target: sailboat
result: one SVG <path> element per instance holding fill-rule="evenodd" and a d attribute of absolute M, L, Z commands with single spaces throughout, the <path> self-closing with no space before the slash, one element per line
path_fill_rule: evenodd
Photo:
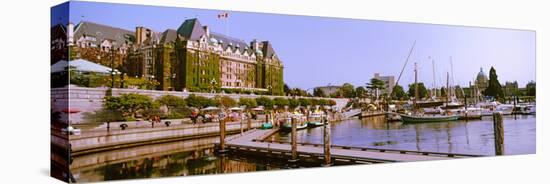
<path fill-rule="evenodd" d="M 401 118 L 401 120 L 405 123 L 417 123 L 432 122 L 436 122 L 453 121 L 458 120 L 459 116 L 453 115 L 429 115 L 423 114 L 418 112 L 417 100 L 419 99 L 418 85 L 417 78 L 417 65 L 415 62 L 415 69 L 414 67 L 415 77 L 415 97 L 413 101 L 413 113 L 409 114 L 400 114 Z"/>

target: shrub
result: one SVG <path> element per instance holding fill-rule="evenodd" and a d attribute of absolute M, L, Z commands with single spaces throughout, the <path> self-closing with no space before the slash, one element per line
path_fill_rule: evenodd
<path fill-rule="evenodd" d="M 123 117 L 121 112 L 117 110 L 112 110 L 102 109 L 97 111 L 91 112 L 84 112 L 83 115 L 84 122 L 90 123 L 107 122 L 123 121 L 125 120 Z"/>
<path fill-rule="evenodd" d="M 318 105 L 323 106 L 329 105 L 329 101 L 326 99 L 321 99 L 318 101 Z"/>
<path fill-rule="evenodd" d="M 124 94 L 118 97 L 109 96 L 105 97 L 104 108 L 107 110 L 119 111 L 124 118 L 130 118 L 132 119 L 136 117 L 140 111 L 143 111 L 153 109 L 158 109 L 158 104 L 154 102 L 151 98 L 145 95 L 131 93 L 129 94 Z"/>
<path fill-rule="evenodd" d="M 289 107 L 293 109 L 299 106 L 300 106 L 300 101 L 298 99 L 294 99 L 295 98 L 287 100 L 289 101 Z"/>
<path fill-rule="evenodd" d="M 164 95 L 155 101 L 161 105 L 165 105 L 168 109 L 168 113 L 170 113 L 171 110 L 177 108 L 182 108 L 186 107 L 186 103 L 184 99 L 183 98 L 171 95 Z"/>
<path fill-rule="evenodd" d="M 331 99 L 330 101 L 329 99 L 329 105 L 332 106 L 336 105 L 336 101 Z"/>
<path fill-rule="evenodd" d="M 237 105 L 237 101 L 232 98 L 228 96 L 216 96 L 214 100 L 217 102 L 217 105 L 229 108 L 229 107 L 233 107 Z"/>
<path fill-rule="evenodd" d="M 270 98 L 266 97 L 259 97 L 255 99 L 258 105 L 263 106 L 268 109 L 272 108 L 273 104 L 273 102 Z"/>
<path fill-rule="evenodd" d="M 289 102 L 288 99 L 281 97 L 277 97 L 273 99 L 273 105 L 275 105 L 279 107 L 279 108 L 283 108 L 285 106 L 289 106 Z"/>
<path fill-rule="evenodd" d="M 240 98 L 239 101 L 239 105 L 242 106 L 246 106 L 248 108 L 254 108 L 258 106 L 258 105 L 255 99 L 249 98 Z"/>
<path fill-rule="evenodd" d="M 309 100 L 305 98 L 299 98 L 298 100 L 300 105 L 305 107 L 306 106 L 311 105 L 310 100 Z"/>
<path fill-rule="evenodd" d="M 199 96 L 197 96 L 193 94 L 190 94 L 185 100 L 187 104 L 189 107 L 202 108 L 209 106 L 217 106 L 217 103 L 213 100 L 205 97 Z"/>

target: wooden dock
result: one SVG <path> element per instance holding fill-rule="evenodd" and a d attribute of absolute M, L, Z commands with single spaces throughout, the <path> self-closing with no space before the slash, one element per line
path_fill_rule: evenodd
<path fill-rule="evenodd" d="M 481 155 L 456 154 L 450 153 L 427 152 L 370 148 L 331 145 L 331 156 L 333 160 L 354 163 L 375 163 L 398 162 L 426 161 L 431 160 L 439 160 L 469 157 L 477 157 Z M 226 149 L 242 152 L 254 152 L 260 155 L 279 155 L 280 158 L 288 157 L 291 153 L 291 144 L 288 142 L 284 142 L 268 141 L 264 139 L 276 132 L 276 130 L 259 130 L 255 129 L 247 132 L 240 136 L 236 136 L 226 140 Z M 324 154 L 323 145 L 321 144 L 298 143 L 297 151 L 300 159 L 305 158 L 314 158 L 322 160 Z"/>

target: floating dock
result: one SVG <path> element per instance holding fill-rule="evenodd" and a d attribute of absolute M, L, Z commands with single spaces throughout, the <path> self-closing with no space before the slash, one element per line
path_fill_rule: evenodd
<path fill-rule="evenodd" d="M 480 155 L 446 153 L 415 151 L 400 150 L 369 148 L 331 145 L 331 156 L 334 161 L 353 163 L 377 163 L 400 162 L 426 161 L 433 160 L 440 160 L 471 157 L 479 157 Z M 231 151 L 250 153 L 254 153 L 258 155 L 271 156 L 275 156 L 281 158 L 286 158 L 290 157 L 292 151 L 290 142 L 264 140 L 278 130 L 262 130 L 254 129 L 242 135 L 232 137 L 226 140 L 225 148 Z M 312 159 L 323 160 L 324 156 L 324 144 L 297 143 L 297 151 L 299 159 Z"/>

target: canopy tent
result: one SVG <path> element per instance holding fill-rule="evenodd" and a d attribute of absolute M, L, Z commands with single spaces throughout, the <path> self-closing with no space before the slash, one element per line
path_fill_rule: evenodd
<path fill-rule="evenodd" d="M 112 68 L 108 67 L 82 59 L 77 59 L 68 62 L 64 60 L 59 61 L 55 63 L 55 64 L 51 66 L 51 73 L 61 72 L 63 71 L 67 71 L 67 67 L 68 67 L 72 70 L 83 72 L 91 72 L 107 74 L 111 74 Z M 114 71 L 117 75 L 121 73 L 119 71 L 115 69 Z"/>
<path fill-rule="evenodd" d="M 252 109 L 252 110 L 257 111 L 263 111 L 264 109 L 264 107 L 263 106 L 259 106 L 257 107 Z"/>
<path fill-rule="evenodd" d="M 237 107 L 233 107 L 228 110 L 233 111 L 243 111 L 244 109 L 245 108 Z"/>
<path fill-rule="evenodd" d="M 200 110 L 207 111 L 212 111 L 221 110 L 219 109 L 221 108 L 211 106 L 207 107 Z"/>

